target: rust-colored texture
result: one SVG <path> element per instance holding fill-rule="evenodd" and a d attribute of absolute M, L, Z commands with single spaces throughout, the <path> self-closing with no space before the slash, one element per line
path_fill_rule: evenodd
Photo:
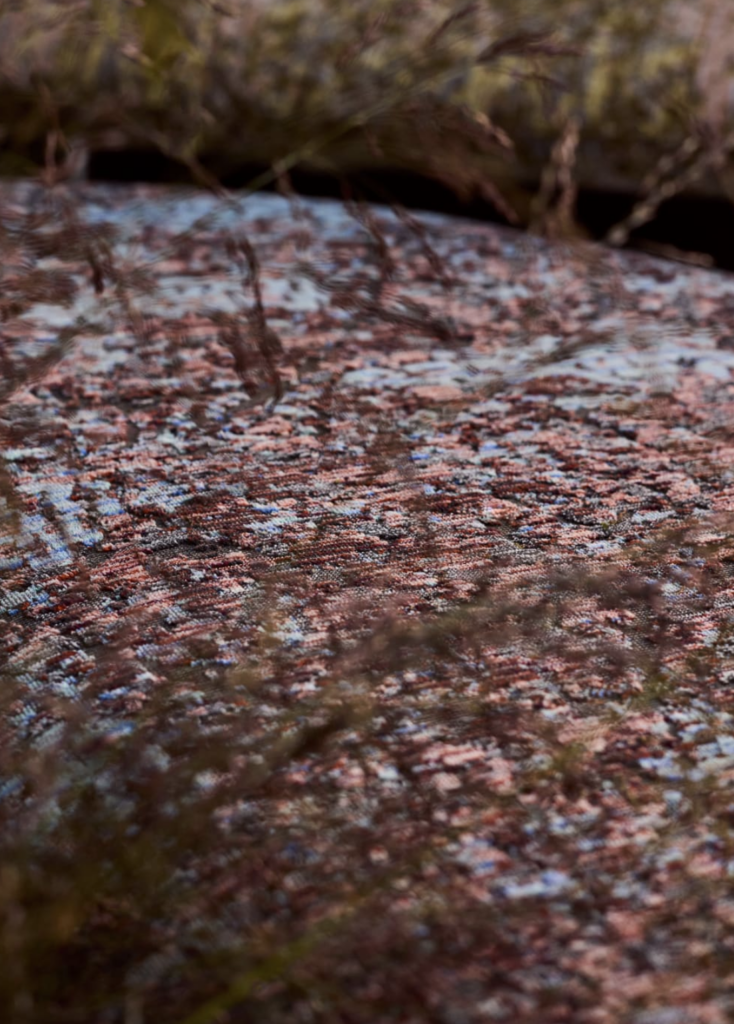
<path fill-rule="evenodd" d="M 685 1021 L 725 1019 L 728 983 L 713 970 L 716 943 L 731 946 L 734 903 L 723 890 L 709 913 L 696 903 L 697 878 L 725 887 L 734 869 L 731 827 L 721 796 L 734 780 L 734 742 L 726 634 L 732 613 L 734 546 L 726 524 L 734 506 L 734 281 L 723 274 L 596 247 L 555 245 L 511 231 L 426 215 L 417 224 L 388 210 L 259 195 L 230 201 L 181 192 L 91 187 L 77 191 L 78 214 L 87 225 L 114 224 L 116 272 L 78 260 L 71 306 L 39 305 L 7 317 L 0 330 L 6 391 L 0 414 L 4 460 L 15 492 L 0 550 L 2 643 L 7 671 L 66 700 L 90 693 L 110 729 L 171 672 L 198 679 L 197 715 L 215 720 L 222 707 L 207 703 L 207 681 L 232 670 L 257 645 L 264 610 L 293 697 L 316 690 L 334 652 L 365 641 L 388 622 L 421 622 L 491 594 L 538 610 L 538 627 L 509 611 L 507 640 L 493 636 L 453 670 L 386 665 L 371 694 L 389 725 L 359 763 L 346 752 L 313 768 L 332 772 L 348 799 L 393 799 L 408 765 L 415 783 L 438 796 L 435 824 L 465 831 L 443 855 L 475 902 L 536 908 L 518 925 L 528 969 L 551 974 L 600 1021 L 627 1019 L 635 983 L 645 1007 L 686 1005 Z M 515 984 L 470 1001 L 469 1019 L 531 1019 L 537 992 L 514 960 Z M 30 185 L 2 188 L 4 214 L 18 216 L 42 199 Z M 673 885 L 687 930 L 668 942 L 659 915 Z M 714 795 L 693 829 L 686 826 L 695 783 Z M 45 727 L 30 699 L 18 719 L 33 740 Z M 705 991 L 679 969 L 683 955 L 715 979 Z M 61 333 L 79 315 L 99 327 L 82 329 L 55 359 Z M 481 790 L 496 801 L 483 818 L 468 813 Z M 479 715 L 442 714 L 462 695 Z"/>

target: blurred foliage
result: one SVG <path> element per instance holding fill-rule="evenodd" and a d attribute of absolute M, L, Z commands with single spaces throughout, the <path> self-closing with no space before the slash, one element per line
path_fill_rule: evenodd
<path fill-rule="evenodd" d="M 714 0 L 690 6 L 677 0 L 519 0 L 478 0 L 474 2 L 401 0 L 225 0 L 6 0 L 0 15 L 0 173 L 18 174 L 61 165 L 71 174 L 89 150 L 142 147 L 161 150 L 204 178 L 222 176 L 244 164 L 273 165 L 281 170 L 295 163 L 336 173 L 372 167 L 402 168 L 437 178 L 464 194 L 493 198 L 508 216 L 527 222 L 532 214 L 527 184 L 538 180 L 570 118 L 579 125 L 578 141 L 565 153 L 580 184 L 642 188 L 661 157 L 676 171 L 676 149 L 692 138 L 684 158 L 728 149 L 729 106 L 734 34 L 730 4 Z M 726 159 L 713 169 L 706 165 L 696 179 L 696 187 L 725 192 Z"/>

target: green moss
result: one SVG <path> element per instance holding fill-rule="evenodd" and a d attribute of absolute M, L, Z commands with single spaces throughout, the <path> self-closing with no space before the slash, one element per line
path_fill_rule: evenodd
<path fill-rule="evenodd" d="M 0 18 L 5 45 L 0 54 L 0 91 L 6 152 L 18 160 L 38 159 L 53 125 L 84 146 L 154 144 L 187 160 L 200 159 L 219 174 L 244 162 L 277 161 L 312 140 L 309 162 L 339 170 L 374 165 L 413 168 L 427 164 L 427 172 L 470 192 L 480 186 L 490 166 L 500 179 L 538 178 L 563 118 L 572 111 L 582 117 L 579 172 L 588 183 L 621 174 L 633 187 L 648 173 L 657 156 L 674 148 L 693 128 L 693 119 L 701 104 L 696 92 L 697 68 L 705 56 L 702 33 L 686 30 L 675 0 L 658 0 L 643 7 L 629 0 L 612 4 L 599 0 L 558 0 L 516 5 L 504 0 L 461 7 L 446 0 L 426 6 L 399 0 L 344 5 L 330 0 L 232 4 L 229 10 L 204 0 L 124 2 L 30 0 Z M 461 113 L 462 105 L 498 121 L 517 143 L 517 155 L 497 151 L 490 161 Z M 415 134 L 415 108 L 430 100 L 434 113 Z M 497 52 L 486 65 L 481 54 L 493 46 Z M 498 43 L 510 37 L 520 42 L 504 50 Z M 437 131 L 441 122 L 451 126 L 450 137 Z"/>

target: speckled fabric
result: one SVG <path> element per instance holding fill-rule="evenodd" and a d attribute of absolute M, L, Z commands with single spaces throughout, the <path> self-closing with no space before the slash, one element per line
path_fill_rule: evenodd
<path fill-rule="evenodd" d="M 680 1021 L 724 1022 L 734 1010 L 733 818 L 734 734 L 727 637 L 734 594 L 734 544 L 727 525 L 734 506 L 734 280 L 722 274 L 595 247 L 565 248 L 505 230 L 426 215 L 417 226 L 383 208 L 349 211 L 337 204 L 258 195 L 226 202 L 196 194 L 90 187 L 76 193 L 85 223 L 114 225 L 117 258 L 128 271 L 129 300 L 108 286 L 96 296 L 92 269 L 79 262 L 68 307 L 41 304 L 5 320 L 0 331 L 5 381 L 0 426 L 8 476 L 6 529 L 0 540 L 2 639 L 6 671 L 34 690 L 73 700 L 90 692 L 109 728 L 134 728 L 134 709 L 167 673 L 197 670 L 196 715 L 215 719 L 222 706 L 207 701 L 207 683 L 236 668 L 263 631 L 263 610 L 289 673 L 281 681 L 295 697 L 316 691 L 328 667 L 327 639 L 349 648 L 389 622 L 423 621 L 482 595 L 515 593 L 543 619 L 541 641 L 526 624 L 506 642 L 489 642 L 457 669 L 388 671 L 373 693 L 387 723 L 365 766 L 343 752 L 308 769 L 329 774 L 353 806 L 395 799 L 407 764 L 417 785 L 437 795 L 435 829 L 449 822 L 462 836 L 441 854 L 464 892 L 481 905 L 536 908 L 515 925 L 525 959 L 506 966 L 514 981 L 452 996 L 471 1020 L 582 1020 L 672 1024 L 671 1007 L 686 1007 Z M 637 592 L 615 605 L 579 583 L 554 624 L 547 620 L 555 586 L 577 572 L 580 578 L 636 579 Z M 3 185 L 2 208 L 8 218 L 42 201 L 30 185 Z M 581 780 L 564 787 L 548 767 L 563 749 L 579 760 Z M 546 984 L 568 993 L 568 1014 L 543 1017 L 538 993 Z M 33 741 L 48 725 L 29 696 L 14 721 Z M 687 828 L 693 783 L 703 784 L 711 806 Z M 442 714 L 459 693 L 471 695 L 480 717 Z M 697 876 L 718 885 L 715 906 L 696 903 Z M 492 813 L 470 813 L 478 789 L 500 798 Z M 678 923 L 674 942 L 661 912 L 674 889 Z M 654 663 L 660 688 L 650 698 L 643 667 Z M 589 893 L 604 882 L 596 910 L 587 912 Z M 486 725 L 487 715 L 512 724 L 505 732 Z"/>

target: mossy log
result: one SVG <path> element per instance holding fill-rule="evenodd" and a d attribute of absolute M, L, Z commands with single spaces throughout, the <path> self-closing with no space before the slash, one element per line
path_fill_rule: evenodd
<path fill-rule="evenodd" d="M 675 0 L 526 0 L 490 0 L 485 6 L 445 0 L 426 5 L 398 0 L 362 0 L 346 5 L 336 0 L 235 0 L 226 6 L 197 0 L 146 0 L 141 4 L 88 0 L 72 5 L 55 0 L 27 0 L 7 7 L 0 17 L 0 173 L 16 175 L 43 167 L 83 166 L 83 155 L 93 150 L 148 146 L 163 151 L 200 175 L 220 176 L 243 164 L 274 164 L 281 172 L 297 165 L 338 173 L 371 167 L 418 171 L 471 194 L 483 191 L 514 208 L 520 221 L 531 217 L 532 196 L 550 165 L 580 186 L 644 193 L 656 187 L 656 175 L 678 189 L 725 196 L 734 188 L 728 153 L 732 128 L 734 10 L 728 0 L 703 0 L 695 6 Z"/>

